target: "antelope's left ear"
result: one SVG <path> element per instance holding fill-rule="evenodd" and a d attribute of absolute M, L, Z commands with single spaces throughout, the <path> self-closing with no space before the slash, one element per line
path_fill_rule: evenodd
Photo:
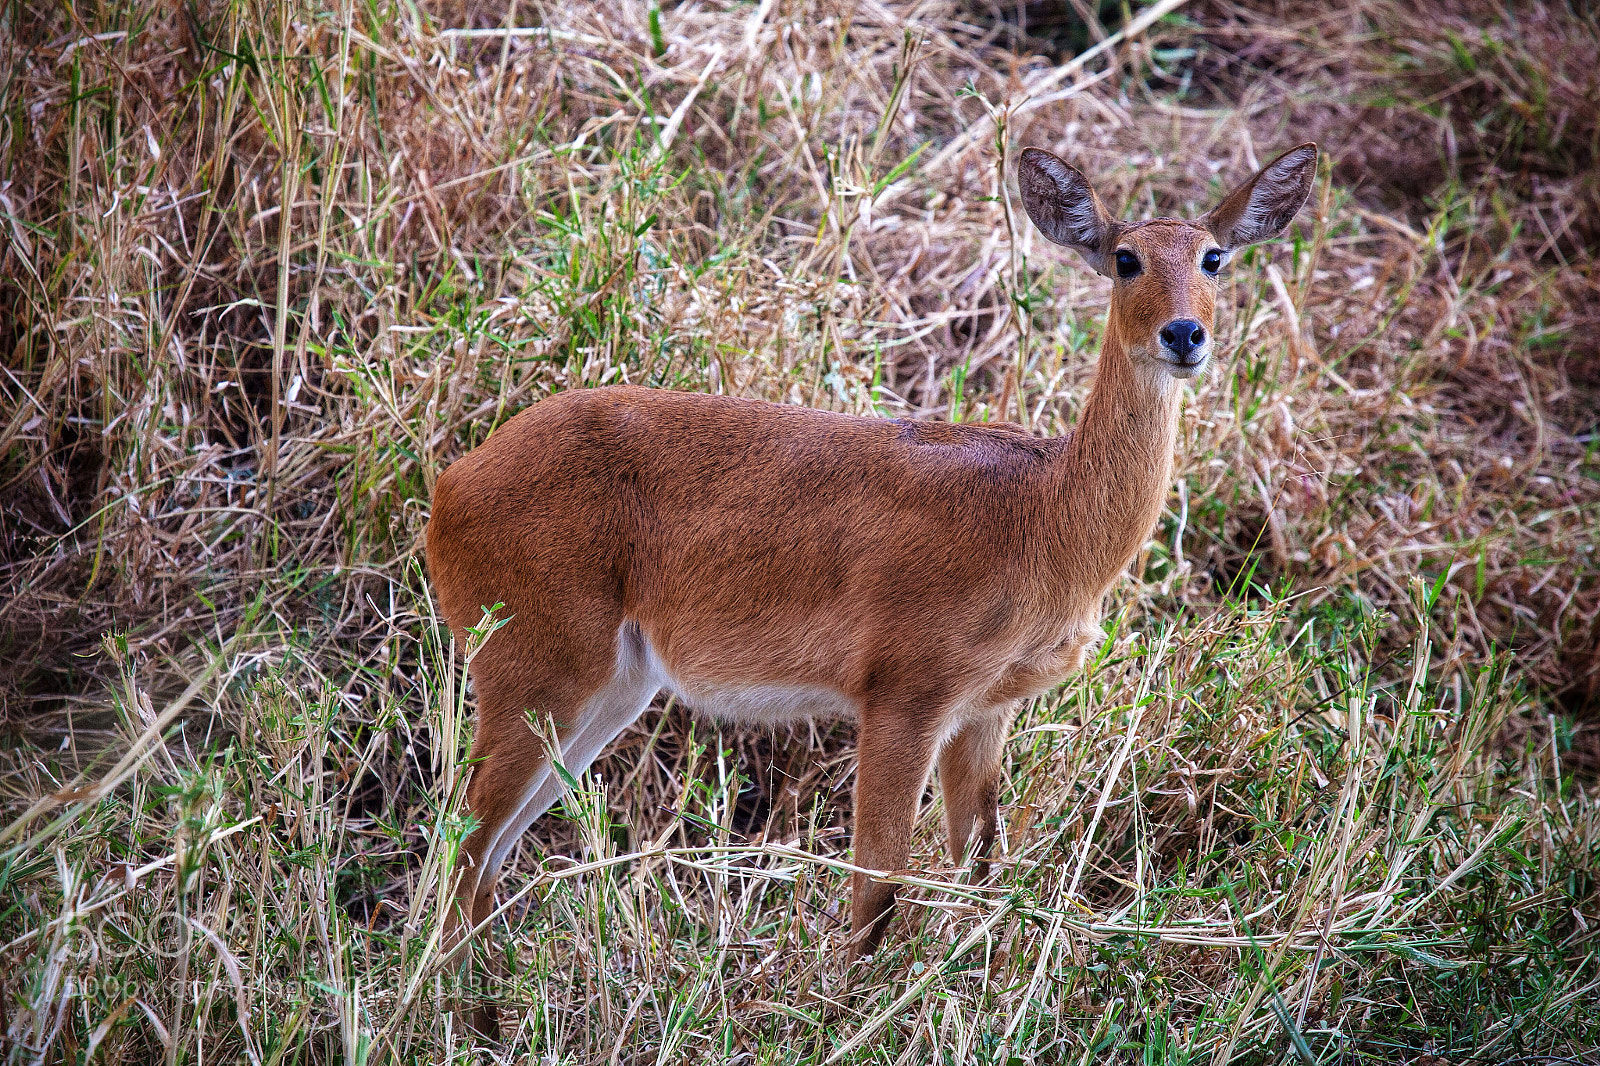
<path fill-rule="evenodd" d="M 1053 242 L 1077 249 L 1094 270 L 1109 277 L 1113 274 L 1111 259 L 1115 247 L 1117 226 L 1092 187 L 1079 170 L 1047 151 L 1029 146 L 1021 154 L 1018 170 L 1020 192 L 1026 212 L 1043 234 Z"/>
<path fill-rule="evenodd" d="M 1248 181 L 1233 191 L 1214 209 L 1201 219 L 1225 249 L 1232 249 L 1270 239 L 1282 233 L 1309 198 L 1317 167 L 1318 151 L 1315 143 L 1305 143 L 1290 149 L 1269 163 Z"/>

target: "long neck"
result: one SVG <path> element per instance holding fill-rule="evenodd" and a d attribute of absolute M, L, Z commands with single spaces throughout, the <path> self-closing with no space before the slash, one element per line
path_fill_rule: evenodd
<path fill-rule="evenodd" d="M 1161 512 L 1171 486 L 1173 459 L 1180 408 L 1180 383 L 1164 372 L 1136 368 L 1114 326 L 1107 329 L 1099 359 L 1096 380 L 1081 419 L 1061 458 L 1062 509 L 1059 542 L 1067 557 L 1062 560 L 1075 591 L 1092 598 L 1093 605 L 1114 583 L 1148 537 Z"/>

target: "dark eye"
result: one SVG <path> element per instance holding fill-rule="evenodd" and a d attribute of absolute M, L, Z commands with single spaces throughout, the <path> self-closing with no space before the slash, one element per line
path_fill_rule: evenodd
<path fill-rule="evenodd" d="M 1118 276 L 1125 279 L 1136 276 L 1142 269 L 1138 258 L 1132 251 L 1121 250 L 1116 253 L 1116 268 Z"/>
<path fill-rule="evenodd" d="M 1213 249 L 1205 252 L 1202 257 L 1201 264 L 1203 270 L 1208 273 L 1215 274 L 1220 270 L 1223 262 L 1223 253 L 1219 250 Z"/>

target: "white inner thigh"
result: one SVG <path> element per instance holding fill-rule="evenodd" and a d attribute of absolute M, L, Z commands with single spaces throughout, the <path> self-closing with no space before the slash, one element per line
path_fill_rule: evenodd
<path fill-rule="evenodd" d="M 604 748 L 641 716 L 665 681 L 658 662 L 636 630 L 625 624 L 619 635 L 617 665 L 609 682 L 587 700 L 577 715 L 578 725 L 563 741 L 560 762 L 574 778 L 582 776 Z M 529 780 L 515 814 L 500 827 L 487 851 L 480 878 L 495 876 L 508 853 L 532 823 L 560 798 L 563 783 L 546 758 Z"/>
<path fill-rule="evenodd" d="M 847 716 L 856 710 L 854 702 L 834 689 L 813 685 L 757 684 L 726 689 L 682 680 L 671 675 L 635 622 L 625 622 L 618 631 L 616 664 L 611 678 L 578 709 L 576 727 L 562 742 L 561 763 L 575 779 L 585 773 L 600 753 L 625 729 L 636 721 L 663 687 L 679 694 L 692 709 L 729 721 L 774 725 L 806 718 Z M 560 798 L 563 782 L 544 759 L 530 777 L 516 810 L 493 837 L 478 877 L 493 879 L 518 838 Z"/>

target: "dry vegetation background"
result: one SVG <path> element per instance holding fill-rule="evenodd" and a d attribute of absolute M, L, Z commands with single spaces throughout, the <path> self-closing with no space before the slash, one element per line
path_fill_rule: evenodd
<path fill-rule="evenodd" d="M 13 0 L 0 9 L 0 700 L 4 701 L 0 849 L 0 1039 L 15 1062 L 450 1062 L 476 1055 L 446 1010 L 459 971 L 439 957 L 436 917 L 463 827 L 457 812 L 470 703 L 429 603 L 418 551 L 434 477 L 507 417 L 554 390 L 623 381 L 925 418 L 1022 419 L 1037 433 L 1068 433 L 1089 387 L 1108 286 L 1033 233 L 1012 193 L 1012 154 L 1035 143 L 1075 161 L 1127 217 L 1197 213 L 1278 149 L 1314 137 L 1328 153 L 1322 182 L 1291 237 L 1235 262 L 1216 367 L 1192 392 L 1169 511 L 1109 609 L 1105 653 L 1081 679 L 1025 709 L 1004 792 L 1008 861 L 990 885 L 968 886 L 945 863 L 929 807 L 896 945 L 852 977 L 838 956 L 851 760 L 847 726 L 768 735 L 720 731 L 674 707 L 650 715 L 523 846 L 492 951 L 507 959 L 504 1060 L 552 1062 L 1580 1061 L 1600 1043 L 1600 559 L 1600 300 L 1593 251 L 1600 232 L 1600 25 L 1583 3 L 1191 1 L 1124 39 L 1120 4 L 963 2 L 391 3 L 50 4 Z"/>

